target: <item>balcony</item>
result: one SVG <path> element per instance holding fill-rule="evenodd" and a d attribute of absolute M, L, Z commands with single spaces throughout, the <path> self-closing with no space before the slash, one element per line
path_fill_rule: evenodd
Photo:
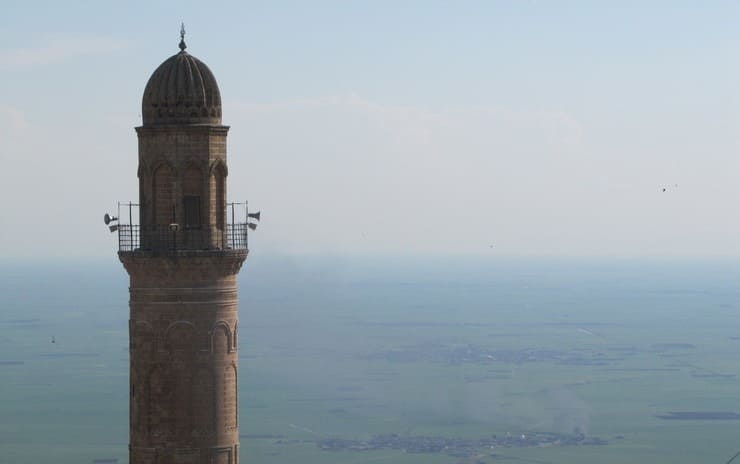
<path fill-rule="evenodd" d="M 176 223 L 168 224 L 135 224 L 134 220 L 139 214 L 139 205 L 130 202 L 126 203 L 118 203 L 118 217 L 105 216 L 105 220 L 111 231 L 118 233 L 119 252 L 128 252 L 141 251 L 163 253 L 186 251 L 248 250 L 248 230 L 256 227 L 255 223 L 250 223 L 249 218 L 259 220 L 259 213 L 249 214 L 247 208 L 247 203 L 227 203 L 224 218 L 231 221 L 222 224 L 182 225 Z M 128 217 L 128 223 L 116 223 L 122 217 L 121 213 Z"/>
<path fill-rule="evenodd" d="M 122 224 L 118 226 L 119 251 L 163 251 L 248 249 L 247 233 L 248 223 L 235 223 L 233 224 L 225 224 L 223 230 L 212 226 L 203 226 L 180 229 L 165 225 L 142 226 L 137 224 Z"/>

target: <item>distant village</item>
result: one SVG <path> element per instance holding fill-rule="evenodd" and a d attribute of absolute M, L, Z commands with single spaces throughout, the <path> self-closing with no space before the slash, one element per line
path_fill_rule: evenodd
<path fill-rule="evenodd" d="M 429 343 L 424 345 L 408 346 L 400 349 L 377 352 L 364 357 L 367 359 L 376 359 L 391 362 L 409 363 L 414 362 L 428 362 L 452 365 L 471 364 L 488 364 L 497 362 L 507 364 L 520 364 L 534 362 L 552 362 L 562 364 L 592 366 L 606 366 L 611 363 L 624 360 L 626 354 L 622 351 L 615 356 L 609 356 L 604 353 L 594 353 L 589 350 L 569 350 L 537 349 L 533 348 L 514 350 L 491 349 L 470 344 L 460 345 L 450 345 Z"/>
<path fill-rule="evenodd" d="M 388 434 L 376 435 L 371 439 L 366 441 L 337 438 L 328 438 L 317 440 L 317 444 L 322 450 L 331 451 L 372 451 L 392 449 L 410 453 L 442 453 L 455 457 L 468 458 L 479 454 L 484 450 L 489 451 L 500 448 L 529 447 L 605 445 L 609 442 L 597 437 L 587 437 L 579 431 L 571 435 L 562 435 L 551 433 L 540 433 L 512 434 L 508 433 L 502 436 L 493 435 L 487 438 L 473 439 L 418 436 L 400 436 L 396 434 Z"/>
<path fill-rule="evenodd" d="M 633 346 L 625 347 L 605 347 L 601 350 L 581 349 L 560 350 L 535 348 L 513 349 L 492 349 L 487 347 L 471 344 L 424 343 L 423 344 L 400 347 L 396 349 L 380 351 L 360 357 L 364 359 L 379 360 L 395 363 L 405 363 L 426 362 L 450 365 L 477 364 L 483 365 L 498 364 L 520 365 L 526 363 L 545 362 L 566 365 L 588 366 L 621 370 L 613 367 L 628 358 L 643 353 L 652 353 L 665 358 L 674 358 L 694 349 L 694 345 L 686 343 L 658 343 L 642 348 Z M 623 369 L 642 371 L 679 371 L 682 366 L 692 369 L 692 375 L 698 377 L 734 377 L 734 375 L 707 371 L 700 367 L 687 364 L 674 364 L 669 366 Z M 505 371 L 498 371 L 497 374 L 505 374 Z"/>

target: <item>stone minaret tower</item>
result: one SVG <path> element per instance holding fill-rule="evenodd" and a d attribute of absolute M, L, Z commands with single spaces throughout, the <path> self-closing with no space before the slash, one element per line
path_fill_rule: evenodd
<path fill-rule="evenodd" d="M 221 97 L 214 75 L 205 64 L 186 52 L 183 29 L 179 53 L 167 59 L 154 71 L 145 88 L 142 104 L 143 125 L 136 128 L 139 142 L 139 224 L 119 224 L 119 256 L 130 277 L 130 464 L 239 464 L 238 406 L 238 309 L 236 276 L 247 256 L 246 221 L 235 224 L 232 205 L 230 222 L 226 199 L 226 139 L 228 127 L 221 124 Z"/>

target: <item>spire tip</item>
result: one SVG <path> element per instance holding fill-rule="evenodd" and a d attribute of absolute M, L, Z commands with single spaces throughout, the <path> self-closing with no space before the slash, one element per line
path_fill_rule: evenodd
<path fill-rule="evenodd" d="M 179 45 L 180 51 L 184 52 L 187 46 L 186 45 L 184 39 L 185 35 L 185 31 L 184 22 L 181 22 L 180 36 L 181 38 Z"/>

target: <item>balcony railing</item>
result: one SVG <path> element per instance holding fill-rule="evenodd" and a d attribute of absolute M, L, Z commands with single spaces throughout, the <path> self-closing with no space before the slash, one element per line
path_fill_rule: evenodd
<path fill-rule="evenodd" d="M 122 224 L 118 226 L 119 251 L 133 251 L 137 250 L 146 251 L 203 250 L 248 249 L 247 237 L 248 225 L 244 223 L 224 224 L 223 230 L 213 226 L 204 226 L 181 228 L 176 228 L 166 225 L 143 226 L 136 224 Z"/>
<path fill-rule="evenodd" d="M 259 212 L 252 214 L 248 212 L 248 202 L 236 203 L 227 203 L 224 217 L 226 223 L 220 224 L 184 225 L 175 223 L 175 212 L 173 208 L 173 224 L 135 224 L 134 219 L 140 215 L 139 205 L 131 202 L 118 202 L 118 214 L 115 218 L 105 214 L 105 220 L 111 231 L 118 231 L 119 251 L 150 251 L 165 252 L 183 250 L 221 250 L 244 249 L 248 248 L 247 236 L 248 230 L 256 227 L 255 223 L 249 223 L 250 218 L 254 220 L 259 220 Z"/>

